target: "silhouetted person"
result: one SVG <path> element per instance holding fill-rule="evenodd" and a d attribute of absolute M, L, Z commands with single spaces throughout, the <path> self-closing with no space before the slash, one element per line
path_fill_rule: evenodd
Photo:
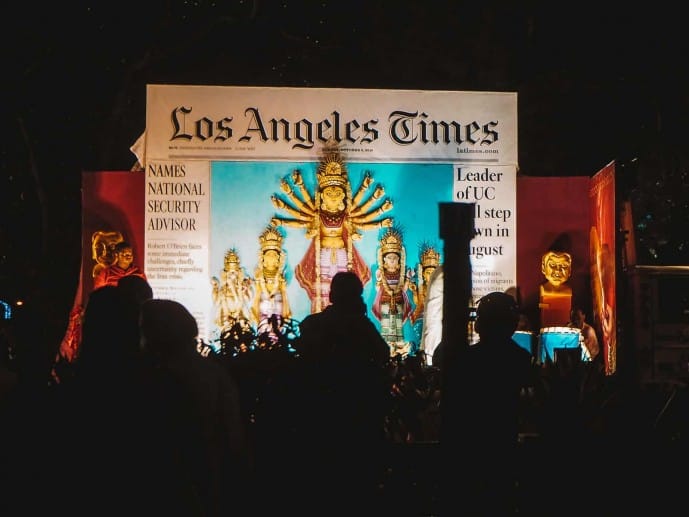
<path fill-rule="evenodd" d="M 210 517 L 222 515 L 241 514 L 247 499 L 248 466 L 244 424 L 241 415 L 239 391 L 234 378 L 218 361 L 201 355 L 197 348 L 198 327 L 194 318 L 182 304 L 170 300 L 150 299 L 141 304 L 140 326 L 142 347 L 151 354 L 154 371 L 152 384 L 156 406 L 150 409 L 157 412 L 162 425 L 159 439 L 165 442 L 174 454 L 171 469 L 177 469 L 188 483 L 182 490 L 190 489 L 196 503 L 191 515 Z M 172 498 L 174 487 L 170 487 Z"/>
<path fill-rule="evenodd" d="M 94 269 L 94 291 L 106 286 L 118 287 L 121 280 L 125 280 L 122 285 L 124 294 L 133 296 L 139 301 L 153 296 L 152 290 L 143 271 L 133 264 L 134 257 L 131 245 L 124 240 L 114 246 L 114 262 L 108 266 L 99 261 Z M 66 381 L 73 373 L 73 361 L 78 356 L 83 338 L 83 331 L 82 327 L 83 311 L 81 305 L 77 304 L 73 308 L 70 314 L 68 327 L 60 345 L 53 369 L 52 374 L 55 381 L 60 382 Z M 99 249 L 108 248 L 104 244 Z M 100 268 L 96 274 L 95 268 Z"/>
<path fill-rule="evenodd" d="M 522 391 L 533 383 L 535 372 L 530 354 L 511 339 L 519 320 L 518 308 L 513 297 L 503 292 L 493 292 L 479 299 L 475 327 L 480 339 L 474 346 L 463 346 L 456 354 L 455 364 L 449 366 L 448 371 L 454 376 L 452 384 L 453 393 L 444 398 L 453 404 L 444 411 L 445 422 L 441 439 L 445 457 L 449 463 L 446 469 L 443 506 L 445 515 L 478 515 L 495 516 L 511 514 L 515 509 L 514 491 L 520 399 Z"/>
<path fill-rule="evenodd" d="M 4 356 L 8 384 L 0 400 L 0 515 L 18 515 L 41 514 L 43 509 L 37 500 L 51 496 L 49 491 L 53 476 L 48 471 L 51 462 L 48 456 L 54 448 L 51 442 L 51 430 L 57 415 L 52 391 L 49 387 L 45 365 L 49 364 L 46 344 L 44 340 L 45 320 L 43 314 L 35 310 L 36 306 L 28 304 L 13 312 L 13 319 L 3 321 L 2 347 Z"/>
<path fill-rule="evenodd" d="M 151 418 L 149 392 L 147 388 L 148 372 L 142 363 L 138 340 L 138 309 L 117 286 L 104 286 L 91 292 L 86 304 L 83 321 L 83 338 L 72 377 L 66 378 L 56 389 L 60 392 L 61 410 L 60 425 L 54 428 L 54 454 L 52 458 L 59 472 L 55 477 L 56 492 L 71 495 L 55 499 L 56 510 L 68 511 L 73 515 L 90 515 L 107 512 L 125 514 L 133 510 L 153 512 L 159 510 L 164 489 L 149 480 L 171 470 L 161 468 L 160 462 L 169 452 L 160 453 L 156 446 L 159 432 Z"/>
<path fill-rule="evenodd" d="M 577 306 L 573 306 L 570 315 L 570 319 L 567 326 L 578 329 L 581 331 L 583 350 L 582 358 L 593 361 L 599 356 L 599 343 L 596 332 L 592 326 L 586 322 L 586 314 L 582 307 Z"/>
<path fill-rule="evenodd" d="M 82 343 L 76 363 L 75 372 L 80 381 L 98 382 L 103 388 L 112 381 L 119 385 L 136 371 L 137 375 L 142 367 L 139 334 L 139 311 L 142 301 L 153 296 L 151 287 L 144 278 L 131 276 L 120 279 L 116 286 L 104 286 L 95 290 L 90 294 L 83 318 Z"/>
<path fill-rule="evenodd" d="M 354 272 L 339 272 L 332 278 L 329 296 L 330 304 L 321 312 L 307 316 L 300 325 L 301 335 L 296 345 L 303 363 L 307 405 L 302 424 L 304 433 L 301 438 L 307 451 L 306 481 L 303 486 L 308 491 L 307 502 L 312 504 L 313 513 L 328 514 L 352 514 L 354 507 L 360 512 L 372 508 L 360 505 L 374 495 L 375 485 L 381 474 L 385 440 L 384 419 L 388 407 L 390 386 L 388 369 L 389 347 L 367 315 L 362 296 L 363 286 Z"/>
<path fill-rule="evenodd" d="M 151 366 L 144 362 L 150 358 L 141 350 L 140 343 L 139 314 L 142 303 L 153 298 L 153 291 L 151 286 L 145 278 L 137 275 L 128 275 L 118 279 L 117 286 L 123 305 L 124 315 L 128 323 L 126 329 L 128 334 L 126 338 L 128 343 L 133 345 L 130 353 L 135 356 L 138 363 L 138 367 L 142 369 Z"/>

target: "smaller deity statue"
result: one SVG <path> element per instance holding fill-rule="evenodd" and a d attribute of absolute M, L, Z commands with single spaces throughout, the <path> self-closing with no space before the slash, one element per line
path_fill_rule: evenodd
<path fill-rule="evenodd" d="M 403 243 L 401 230 L 390 228 L 384 234 L 380 240 L 380 245 L 378 251 L 378 268 L 376 272 L 376 294 L 372 308 L 372 312 L 381 323 L 381 334 L 391 349 L 391 356 L 401 355 L 405 356 L 409 354 L 410 348 L 410 343 L 404 340 L 403 326 L 411 314 L 411 303 L 407 293 L 409 286 L 411 272 L 405 269 L 405 249 Z"/>
<path fill-rule="evenodd" d="M 414 303 L 414 309 L 410 316 L 410 321 L 416 337 L 416 345 L 410 353 L 415 356 L 422 339 L 424 309 L 431 277 L 434 272 L 440 264 L 440 254 L 434 247 L 427 243 L 421 245 L 419 252 L 419 262 L 416 267 L 416 273 L 409 284 L 409 288 L 412 294 L 412 300 Z"/>
<path fill-rule="evenodd" d="M 286 253 L 282 248 L 283 236 L 275 226 L 268 226 L 259 237 L 260 248 L 258 265 L 255 272 L 256 289 L 252 306 L 252 319 L 257 326 L 257 331 L 259 336 L 268 334 L 273 344 L 278 338 L 276 330 L 281 328 L 284 321 L 291 317 L 291 311 L 288 300 L 287 289 L 287 282 L 284 274 L 285 268 Z"/>
<path fill-rule="evenodd" d="M 539 307 L 541 311 L 541 327 L 567 326 L 571 310 L 572 288 L 566 283 L 571 276 L 572 264 L 572 257 L 568 252 L 551 250 L 542 255 L 542 272 L 546 279 L 545 283 L 541 284 L 540 289 Z"/>
<path fill-rule="evenodd" d="M 222 332 L 231 328 L 237 323 L 244 325 L 250 320 L 250 306 L 253 296 L 252 280 L 247 276 L 241 264 L 240 258 L 236 249 L 232 248 L 227 251 L 224 258 L 224 267 L 219 279 L 212 276 L 212 297 L 216 310 L 216 316 L 215 323 Z"/>

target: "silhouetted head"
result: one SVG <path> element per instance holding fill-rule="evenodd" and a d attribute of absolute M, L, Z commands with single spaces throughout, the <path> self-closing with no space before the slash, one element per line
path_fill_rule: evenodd
<path fill-rule="evenodd" d="M 137 275 L 128 275 L 120 278 L 117 283 L 117 287 L 121 292 L 125 302 L 131 302 L 137 304 L 139 304 L 146 300 L 153 298 L 153 293 L 152 288 L 146 279 Z"/>
<path fill-rule="evenodd" d="M 361 296 L 363 292 L 363 286 L 358 276 L 352 272 L 339 272 L 333 277 L 331 281 L 329 298 L 332 304 L 348 304 L 361 301 Z"/>
<path fill-rule="evenodd" d="M 135 317 L 130 317 L 120 293 L 116 287 L 107 285 L 90 292 L 83 316 L 81 345 L 79 353 L 78 366 L 80 371 L 93 373 L 100 370 L 118 368 L 136 348 L 137 343 L 133 343 L 127 340 L 134 334 L 137 322 Z"/>
<path fill-rule="evenodd" d="M 519 311 L 514 297 L 504 292 L 493 292 L 484 296 L 478 301 L 476 317 L 475 328 L 482 340 L 488 338 L 503 338 L 511 336 L 516 330 L 519 320 Z"/>
<path fill-rule="evenodd" d="M 196 345 L 196 339 L 199 333 L 197 323 L 192 314 L 181 304 L 175 301 L 159 299 L 151 299 L 143 302 L 141 306 L 140 317 L 140 328 L 142 344 L 149 351 L 160 356 L 166 356 L 173 352 L 184 349 L 194 349 Z"/>
<path fill-rule="evenodd" d="M 586 317 L 585 313 L 583 309 L 577 306 L 573 306 L 570 313 L 570 320 L 571 324 L 577 328 L 582 329 L 584 325 Z"/>

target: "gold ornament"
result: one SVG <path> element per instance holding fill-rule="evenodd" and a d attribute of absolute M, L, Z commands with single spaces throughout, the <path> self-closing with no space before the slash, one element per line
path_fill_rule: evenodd
<path fill-rule="evenodd" d="M 273 226 L 268 226 L 264 231 L 259 237 L 259 242 L 263 253 L 269 250 L 274 250 L 281 254 L 282 252 L 282 242 L 283 238 L 280 232 Z"/>
<path fill-rule="evenodd" d="M 336 152 L 328 152 L 323 158 L 319 164 L 317 171 L 318 191 L 330 186 L 336 186 L 341 187 L 346 193 L 349 187 L 349 183 L 346 166 L 340 154 Z"/>
<path fill-rule="evenodd" d="M 420 262 L 423 269 L 428 267 L 432 267 L 437 268 L 440 262 L 440 255 L 432 246 L 428 245 L 423 245 L 420 251 Z"/>
<path fill-rule="evenodd" d="M 402 248 L 402 235 L 400 231 L 393 228 L 389 228 L 380 239 L 380 252 L 382 257 L 389 253 L 395 253 L 401 256 Z"/>
<path fill-rule="evenodd" d="M 92 272 L 92 277 L 95 278 L 101 270 L 110 266 L 115 263 L 115 246 L 119 243 L 124 241 L 124 237 L 122 233 L 118 231 L 104 231 L 100 230 L 92 233 L 92 259 L 96 262 L 93 267 Z"/>
<path fill-rule="evenodd" d="M 236 250 L 236 249 L 232 248 L 227 251 L 225 255 L 224 260 L 225 270 L 238 269 L 240 264 L 240 259 Z"/>

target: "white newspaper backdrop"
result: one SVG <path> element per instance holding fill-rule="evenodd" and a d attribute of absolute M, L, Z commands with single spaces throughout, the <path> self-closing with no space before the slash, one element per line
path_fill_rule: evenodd
<path fill-rule="evenodd" d="M 208 301 L 212 295 L 208 272 L 209 242 L 209 215 L 210 209 L 209 182 L 209 163 L 202 161 L 180 161 L 150 160 L 146 167 L 145 236 L 145 271 L 156 298 L 176 300 L 184 305 L 195 317 L 199 326 L 199 335 L 205 338 L 208 334 L 209 322 Z"/>
<path fill-rule="evenodd" d="M 354 89 L 149 85 L 147 89 L 145 153 L 148 159 L 252 160 L 294 160 L 317 159 L 323 145 L 330 140 L 336 140 L 350 161 L 423 162 L 517 164 L 517 95 L 512 92 L 478 92 Z"/>
<path fill-rule="evenodd" d="M 475 235 L 470 244 L 470 260 L 472 268 L 472 305 L 481 297 L 493 291 L 503 291 L 517 286 L 516 271 L 516 167 L 512 165 L 496 166 L 484 166 L 456 164 L 453 191 L 454 202 L 474 203 L 474 221 Z"/>
<path fill-rule="evenodd" d="M 325 145 L 336 142 L 348 162 L 373 162 L 448 163 L 454 168 L 454 201 L 476 203 L 475 226 L 480 233 L 472 240 L 473 296 L 477 298 L 490 291 L 503 291 L 516 284 L 516 230 L 517 94 L 511 92 L 422 91 L 400 90 L 153 85 L 147 86 L 146 131 L 136 145 L 136 156 L 146 169 L 146 234 L 145 267 L 156 297 L 176 300 L 184 304 L 198 320 L 201 338 L 208 339 L 213 313 L 210 278 L 215 274 L 210 271 L 210 161 L 318 161 Z"/>

